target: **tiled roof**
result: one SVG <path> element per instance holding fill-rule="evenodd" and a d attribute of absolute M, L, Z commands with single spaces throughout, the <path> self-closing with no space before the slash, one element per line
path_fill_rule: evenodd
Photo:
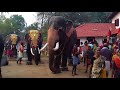
<path fill-rule="evenodd" d="M 77 27 L 76 26 L 77 37 L 96 37 L 107 36 L 110 29 L 111 27 L 111 34 L 115 34 L 119 31 L 117 29 L 116 31 L 115 25 L 111 23 L 85 23 L 87 24 L 83 24 Z"/>

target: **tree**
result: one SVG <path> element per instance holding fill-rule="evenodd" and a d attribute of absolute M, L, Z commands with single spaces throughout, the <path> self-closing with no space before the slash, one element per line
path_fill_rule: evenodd
<path fill-rule="evenodd" d="M 41 26 L 41 31 L 43 38 L 44 41 L 47 41 L 47 33 L 48 27 L 48 23 L 46 22 L 42 28 Z"/>
<path fill-rule="evenodd" d="M 37 12 L 37 18 L 39 22 L 41 28 L 42 27 L 44 26 L 44 25 L 53 14 L 54 16 L 54 13 L 52 12 Z"/>
<path fill-rule="evenodd" d="M 5 36 L 12 33 L 16 32 L 16 34 L 19 34 L 19 36 L 22 30 L 23 30 L 25 26 L 25 22 L 24 18 L 20 15 L 13 15 L 9 18 L 7 18 L 2 14 L 4 16 L 1 17 L 0 15 L 0 33 L 4 34 L 4 36 Z M 4 18 L 3 19 L 3 17 L 4 17 Z"/>
<path fill-rule="evenodd" d="M 23 15 L 12 15 L 10 18 L 13 31 L 17 33 L 16 34 L 20 33 L 23 29 L 24 30 L 26 23 L 23 17 L 21 16 Z"/>
<path fill-rule="evenodd" d="M 32 24 L 27 27 L 26 26 L 26 30 L 37 30 L 38 28 L 38 24 L 40 23 L 36 22 Z"/>

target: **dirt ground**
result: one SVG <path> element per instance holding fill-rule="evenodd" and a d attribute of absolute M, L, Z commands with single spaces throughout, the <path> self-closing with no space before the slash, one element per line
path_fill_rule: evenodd
<path fill-rule="evenodd" d="M 84 73 L 85 71 L 85 67 L 84 67 L 82 62 L 81 64 L 77 66 L 77 71 L 78 75 L 74 76 L 72 76 L 72 66 L 67 67 L 69 68 L 69 71 L 63 71 L 63 72 L 58 74 L 54 74 L 49 70 L 48 63 L 48 58 L 46 57 L 42 57 L 41 60 L 42 60 L 42 64 L 39 64 L 37 67 L 34 62 L 33 65 L 26 65 L 26 61 L 24 60 L 21 65 L 17 65 L 16 61 L 14 60 L 9 60 L 9 65 L 7 66 L 2 66 L 2 74 L 3 78 L 88 78 L 88 73 Z"/>

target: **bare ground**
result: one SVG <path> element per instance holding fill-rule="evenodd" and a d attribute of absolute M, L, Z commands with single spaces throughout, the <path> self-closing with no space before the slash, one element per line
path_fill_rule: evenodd
<path fill-rule="evenodd" d="M 64 71 L 61 73 L 57 74 L 53 74 L 50 70 L 48 66 L 48 58 L 46 57 L 42 57 L 41 60 L 42 60 L 42 64 L 39 64 L 37 67 L 33 62 L 33 65 L 26 65 L 26 61 L 22 61 L 22 64 L 21 65 L 17 65 L 16 61 L 14 60 L 9 60 L 9 65 L 7 66 L 2 66 L 2 74 L 3 78 L 88 78 L 88 73 L 83 73 L 85 72 L 85 68 L 81 62 L 81 64 L 77 66 L 77 71 L 78 75 L 74 76 L 72 76 L 72 66 L 67 67 L 69 68 L 69 71 Z"/>

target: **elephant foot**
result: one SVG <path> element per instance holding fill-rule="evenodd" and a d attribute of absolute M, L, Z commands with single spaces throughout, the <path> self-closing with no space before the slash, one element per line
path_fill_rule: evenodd
<path fill-rule="evenodd" d="M 69 60 L 68 62 L 68 66 L 72 66 L 73 64 L 72 65 L 72 60 Z"/>
<path fill-rule="evenodd" d="M 57 74 L 62 72 L 61 71 L 60 69 L 55 71 L 54 70 L 53 74 Z"/>
<path fill-rule="evenodd" d="M 64 71 L 69 71 L 68 68 L 69 67 L 61 67 L 61 70 Z"/>
<path fill-rule="evenodd" d="M 69 63 L 68 66 L 73 66 L 72 63 Z"/>
<path fill-rule="evenodd" d="M 32 65 L 32 62 L 28 61 L 27 60 L 26 65 Z"/>
<path fill-rule="evenodd" d="M 59 68 L 60 69 L 56 69 L 52 70 L 52 73 L 55 74 L 61 73 L 61 69 Z"/>

